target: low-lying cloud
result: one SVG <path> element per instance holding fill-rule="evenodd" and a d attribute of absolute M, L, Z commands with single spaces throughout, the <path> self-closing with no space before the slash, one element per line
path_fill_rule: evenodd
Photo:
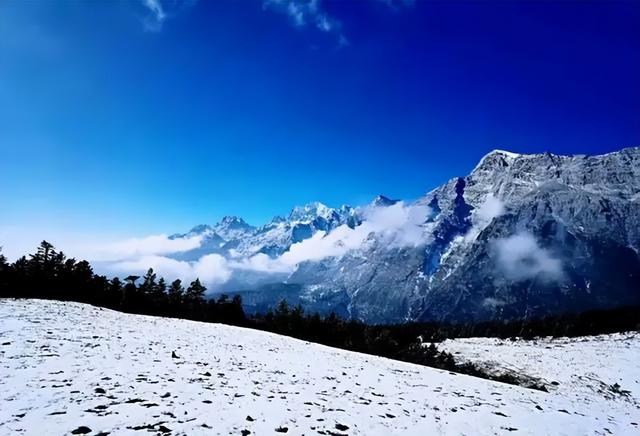
<path fill-rule="evenodd" d="M 224 257 L 217 254 L 211 254 L 201 257 L 198 261 L 192 262 L 180 261 L 163 256 L 153 255 L 148 255 L 132 260 L 118 261 L 105 265 L 105 269 L 116 275 L 128 275 L 132 274 L 141 275 L 151 267 L 160 276 L 165 277 L 171 280 L 176 279 L 180 279 L 184 282 L 188 283 L 198 278 L 208 286 L 213 286 L 225 283 L 231 278 L 232 272 L 227 261 Z"/>
<path fill-rule="evenodd" d="M 292 273 L 300 263 L 308 261 L 317 261 L 325 258 L 342 256 L 369 243 L 379 243 L 393 247 L 416 246 L 429 242 L 431 238 L 431 230 L 425 222 L 431 213 L 429 207 L 408 205 L 399 202 L 389 207 L 367 207 L 361 210 L 364 220 L 361 225 L 354 228 L 343 225 L 330 232 L 319 231 L 309 238 L 292 245 L 289 250 L 280 256 L 273 258 L 261 253 L 248 257 L 244 257 L 232 252 L 227 257 L 217 254 L 209 254 L 196 261 L 184 261 L 173 259 L 169 255 L 197 248 L 202 244 L 202 236 L 196 236 L 189 238 L 170 238 L 165 235 L 150 236 L 145 238 L 134 238 L 119 242 L 104 245 L 92 253 L 91 260 L 98 260 L 100 272 L 120 276 L 132 274 L 140 275 L 152 267 L 159 275 L 169 279 L 193 280 L 197 277 L 209 287 L 216 287 L 230 280 L 234 274 L 242 274 L 248 272 L 268 274 L 283 274 Z"/>
<path fill-rule="evenodd" d="M 177 238 L 173 239 L 164 234 L 159 235 L 154 235 L 142 238 L 132 238 L 117 242 L 112 243 L 108 243 L 96 248 L 87 248 L 85 251 L 92 260 L 105 261 L 109 261 L 138 258 L 145 256 L 179 253 L 193 249 L 200 246 L 203 238 L 199 235 L 188 238 Z"/>
<path fill-rule="evenodd" d="M 539 246 L 535 238 L 531 233 L 526 232 L 522 232 L 509 237 L 495 240 L 493 246 L 495 250 L 497 266 L 499 270 L 510 280 L 519 281 L 536 278 L 540 278 L 546 280 L 558 281 L 562 280 L 564 275 L 561 261 L 552 255 L 550 251 Z"/>
<path fill-rule="evenodd" d="M 431 233 L 425 225 L 426 220 L 432 211 L 426 206 L 410 206 L 399 202 L 387 207 L 368 207 L 363 210 L 364 220 L 361 225 L 354 228 L 343 225 L 329 233 L 319 232 L 310 238 L 291 246 L 290 250 L 281 256 L 280 261 L 286 265 L 293 266 L 305 261 L 321 260 L 322 258 L 341 256 L 351 250 L 361 247 L 375 238 L 389 246 L 418 246 L 428 241 L 431 237 Z"/>
<path fill-rule="evenodd" d="M 504 213 L 504 203 L 492 194 L 488 194 L 481 205 L 473 211 L 471 218 L 472 226 L 464 237 L 464 242 L 473 242 L 484 229 L 496 218 Z"/>

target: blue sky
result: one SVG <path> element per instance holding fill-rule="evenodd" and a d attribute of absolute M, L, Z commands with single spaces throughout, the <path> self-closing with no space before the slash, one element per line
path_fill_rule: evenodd
<path fill-rule="evenodd" d="M 365 203 L 377 194 L 413 199 L 452 177 L 468 173 L 483 154 L 496 147 L 518 152 L 601 153 L 640 143 L 640 3 L 523 2 L 319 1 L 308 2 L 243 0 L 189 1 L 132 0 L 99 2 L 1 1 L 0 7 L 0 226 L 7 232 L 38 234 L 36 239 L 57 233 L 146 234 L 181 231 L 201 222 L 212 223 L 227 214 L 241 215 L 255 225 L 288 211 L 293 205 L 319 200 L 333 206 Z"/>

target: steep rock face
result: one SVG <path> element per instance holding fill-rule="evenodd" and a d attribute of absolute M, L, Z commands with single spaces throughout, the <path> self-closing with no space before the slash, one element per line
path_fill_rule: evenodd
<path fill-rule="evenodd" d="M 202 247 L 177 255 L 184 259 L 196 259 L 204 253 L 249 257 L 261 254 L 275 260 L 290 250 L 293 245 L 318 235 L 340 246 L 349 229 L 367 233 L 357 246 L 298 263 L 291 272 L 275 275 L 254 273 L 232 279 L 226 289 L 245 290 L 249 310 L 262 310 L 276 305 L 283 296 L 311 311 L 330 312 L 374 323 L 437 320 L 459 321 L 520 318 L 640 303 L 640 148 L 630 148 L 600 156 L 559 156 L 548 153 L 524 155 L 497 150 L 486 155 L 468 176 L 453 179 L 410 204 L 380 196 L 363 208 L 342 207 L 335 209 L 316 203 L 294 208 L 287 218 L 277 217 L 264 226 L 254 228 L 238 219 L 226 219 L 214 226 L 199 226 L 181 237 L 203 234 Z M 401 206 L 418 211 L 421 236 L 402 243 L 391 242 L 384 228 L 372 225 L 370 211 Z"/>
<path fill-rule="evenodd" d="M 431 213 L 424 222 L 431 227 L 433 238 L 421 246 L 390 249 L 383 245 L 369 244 L 338 259 L 324 260 L 321 265 L 302 265 L 288 281 L 303 283 L 309 302 L 316 295 L 325 295 L 329 292 L 341 292 L 349 296 L 349 315 L 370 322 L 400 322 L 410 320 L 440 320 L 459 321 L 529 317 L 607 307 L 640 302 L 640 261 L 637 253 L 640 242 L 640 150 L 636 148 L 600 156 L 518 155 L 497 150 L 485 156 L 469 176 L 452 180 L 418 200 L 416 204 L 429 206 Z"/>
<path fill-rule="evenodd" d="M 498 199 L 505 211 L 500 215 L 478 225 L 465 240 L 455 239 L 450 243 L 450 252 L 432 278 L 430 286 L 421 289 L 412 308 L 412 318 L 423 319 L 474 320 L 492 318 L 516 318 L 608 307 L 640 301 L 640 265 L 637 249 L 639 243 L 640 207 L 638 196 L 640 189 L 640 154 L 637 148 L 597 157 L 541 155 L 516 155 L 496 151 L 486 156 L 468 177 L 464 197 L 478 212 L 488 196 Z M 500 259 L 500 241 L 514 244 L 513 250 L 502 253 L 515 259 Z M 504 262 L 525 272 L 514 276 L 504 269 Z M 526 240 L 535 244 L 528 250 L 518 246 L 524 240 L 517 235 L 528 235 Z M 558 267 L 550 271 L 543 263 L 554 261 Z"/>

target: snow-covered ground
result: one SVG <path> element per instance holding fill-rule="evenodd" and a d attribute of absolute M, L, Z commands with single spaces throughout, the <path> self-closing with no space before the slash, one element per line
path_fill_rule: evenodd
<path fill-rule="evenodd" d="M 474 338 L 447 340 L 439 344 L 440 348 L 453 354 L 457 360 L 470 361 L 490 372 L 497 374 L 507 373 L 512 375 L 529 377 L 544 385 L 551 392 L 573 400 L 577 404 L 597 404 L 605 402 L 613 413 L 631 411 L 637 418 L 640 405 L 640 335 L 637 331 L 617 334 L 570 338 L 543 338 L 532 340 L 505 340 L 494 338 Z"/>
<path fill-rule="evenodd" d="M 56 435 L 91 429 L 89 434 L 138 434 L 147 432 L 181 434 L 288 434 L 361 435 L 506 434 L 639 434 L 640 415 L 634 404 L 618 399 L 582 400 L 559 390 L 546 393 L 385 359 L 334 349 L 268 333 L 220 325 L 124 314 L 80 304 L 33 300 L 0 300 L 0 434 Z M 618 365 L 633 363 L 610 355 L 602 364 L 611 375 Z M 586 374 L 597 370 L 597 362 L 574 363 L 575 372 Z M 637 344 L 633 338 L 630 357 L 639 356 Z M 623 379 L 622 388 L 629 389 L 633 373 Z"/>

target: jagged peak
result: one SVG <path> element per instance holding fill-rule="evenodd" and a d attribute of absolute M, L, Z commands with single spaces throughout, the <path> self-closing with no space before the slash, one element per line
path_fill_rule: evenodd
<path fill-rule="evenodd" d="M 191 233 L 202 233 L 213 230 L 211 226 L 206 224 L 200 224 L 195 226 L 188 232 Z"/>
<path fill-rule="evenodd" d="M 299 221 L 308 220 L 312 218 L 319 217 L 323 217 L 327 218 L 336 211 L 335 210 L 320 202 L 317 201 L 306 204 L 302 206 L 295 206 L 292 210 L 289 216 L 289 220 L 295 220 Z"/>
<path fill-rule="evenodd" d="M 286 222 L 286 218 L 282 216 L 278 215 L 276 215 L 271 219 L 270 223 L 276 224 L 284 222 Z"/>
<path fill-rule="evenodd" d="M 393 199 L 391 199 L 383 195 L 377 195 L 371 203 L 372 206 L 385 206 L 383 207 L 391 206 L 397 203 L 398 203 L 399 200 Z"/>
<path fill-rule="evenodd" d="M 473 172 L 484 166 L 483 165 L 487 162 L 492 160 L 497 157 L 502 158 L 507 164 L 511 164 L 514 160 L 520 158 L 525 155 L 517 153 L 503 150 L 499 149 L 494 149 L 482 157 L 478 163 L 472 171 Z"/>
<path fill-rule="evenodd" d="M 220 222 L 222 224 L 232 224 L 234 223 L 247 224 L 241 217 L 235 216 L 224 216 Z"/>

